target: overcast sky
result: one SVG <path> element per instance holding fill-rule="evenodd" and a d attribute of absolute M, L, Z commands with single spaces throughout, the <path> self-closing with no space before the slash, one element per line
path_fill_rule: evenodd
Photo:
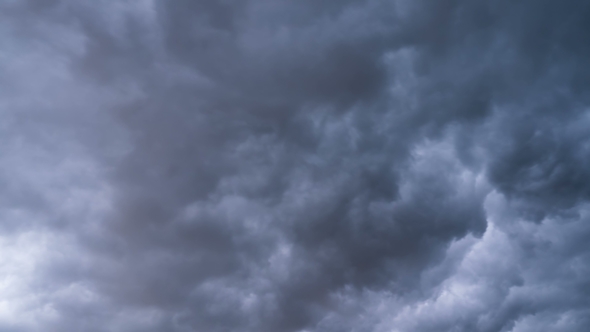
<path fill-rule="evenodd" d="M 590 0 L 1 0 L 0 5 L 0 332 L 586 332 L 590 326 Z"/>

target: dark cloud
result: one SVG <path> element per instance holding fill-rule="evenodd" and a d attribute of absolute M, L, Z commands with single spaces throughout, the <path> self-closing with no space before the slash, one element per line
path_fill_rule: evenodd
<path fill-rule="evenodd" d="M 23 253 L 0 263 L 9 271 L 0 288 L 7 296 L 0 309 L 0 328 L 9 331 L 500 331 L 583 331 L 588 322 L 587 202 L 590 196 L 588 167 L 587 28 L 590 7 L 582 1 L 363 1 L 80 1 L 13 1 L 2 5 L 0 32 L 8 47 L 0 63 L 7 91 L 0 94 L 3 120 L 14 125 L 6 126 L 0 201 L 4 218 L 0 247 Z"/>

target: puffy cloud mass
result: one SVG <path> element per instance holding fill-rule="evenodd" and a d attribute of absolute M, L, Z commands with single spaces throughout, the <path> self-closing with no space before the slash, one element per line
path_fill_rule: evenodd
<path fill-rule="evenodd" d="M 0 331 L 13 332 L 202 332 L 370 332 L 583 332 L 590 324 L 590 2 L 579 0 L 439 0 L 368 0 L 364 1 L 285 0 L 11 0 L 0 3 L 0 291 Z"/>

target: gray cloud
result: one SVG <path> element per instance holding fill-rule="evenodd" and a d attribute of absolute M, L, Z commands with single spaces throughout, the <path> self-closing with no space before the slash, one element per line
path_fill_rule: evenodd
<path fill-rule="evenodd" d="M 5 188 L 0 197 L 3 223 L 0 247 L 22 253 L 0 263 L 7 271 L 0 288 L 7 298 L 0 307 L 0 329 L 8 331 L 412 331 L 582 331 L 587 322 L 588 249 L 586 243 L 588 187 L 587 36 L 588 6 L 581 1 L 495 1 L 180 1 L 64 1 L 14 1 L 3 4 L 0 31 L 7 47 L 0 63 L 5 91 L 0 96 L 5 138 L 1 180 Z"/>

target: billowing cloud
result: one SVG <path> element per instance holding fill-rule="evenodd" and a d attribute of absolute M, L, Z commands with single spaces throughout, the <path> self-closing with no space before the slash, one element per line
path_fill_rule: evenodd
<path fill-rule="evenodd" d="M 581 1 L 311 1 L 238 1 L 182 0 L 100 1 L 27 1 L 1 3 L 0 109 L 2 122 L 1 191 L 0 331 L 313 331 L 480 332 L 581 331 L 590 324 L 588 223 L 590 124 L 588 109 L 588 27 L 590 6 Z"/>

